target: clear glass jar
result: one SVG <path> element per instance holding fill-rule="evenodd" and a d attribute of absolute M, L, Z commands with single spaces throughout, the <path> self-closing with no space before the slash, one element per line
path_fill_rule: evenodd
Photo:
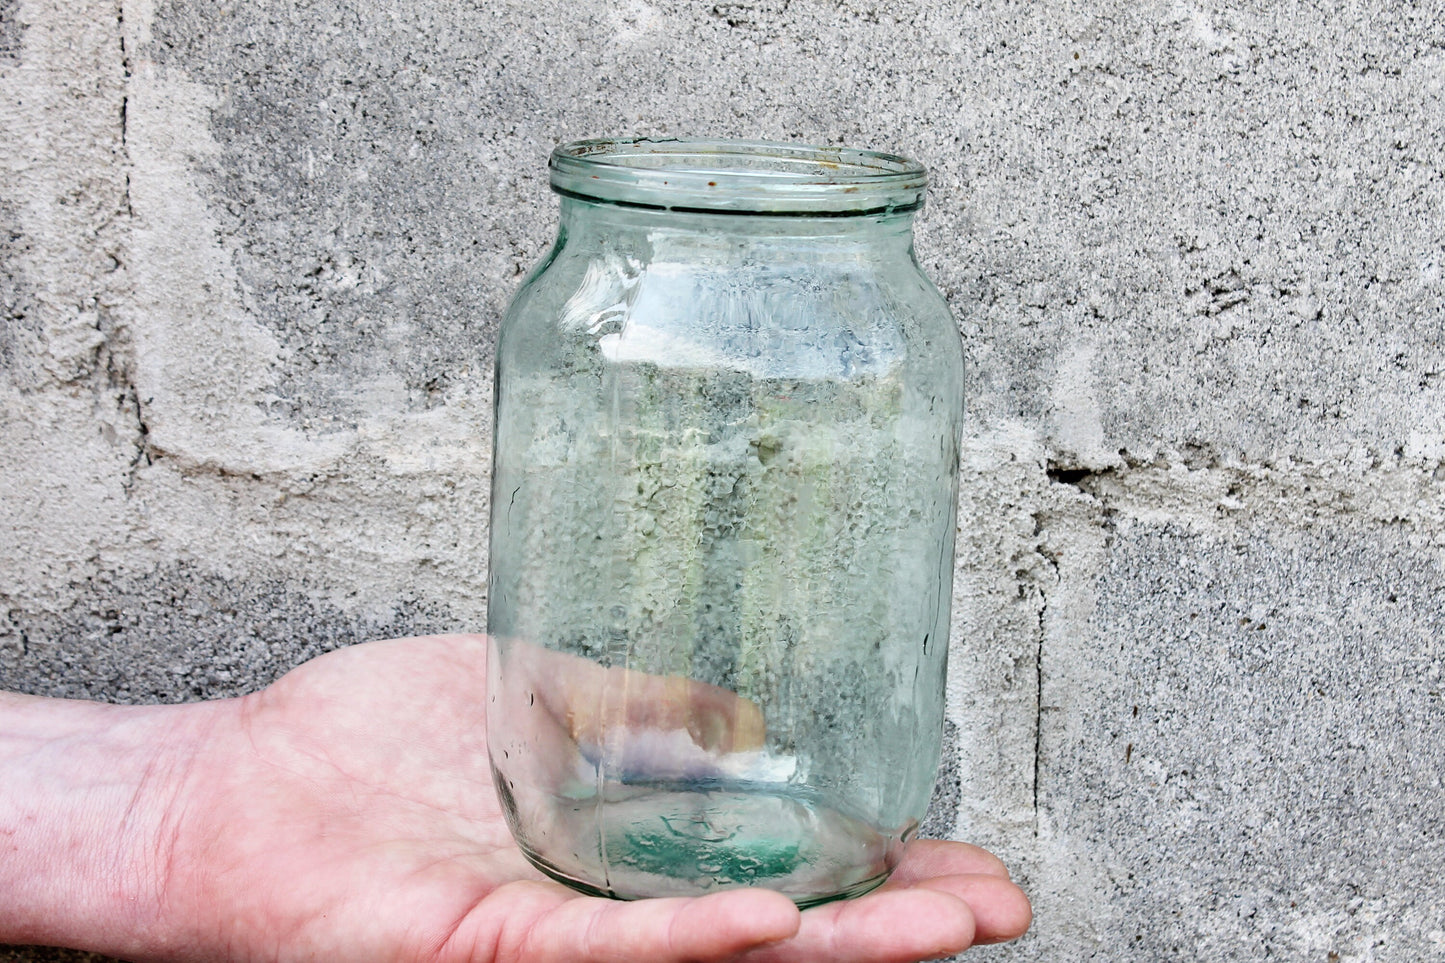
<path fill-rule="evenodd" d="M 946 304 L 915 262 L 910 225 L 926 190 L 924 168 L 902 157 L 852 150 L 755 142 L 583 141 L 553 152 L 550 182 L 562 201 L 558 241 L 517 294 L 498 336 L 488 629 L 492 640 L 488 716 L 491 758 L 501 799 L 519 846 L 542 871 L 582 891 L 621 898 L 698 894 L 747 884 L 780 890 L 802 906 L 869 891 L 888 877 L 924 814 L 939 763 L 962 409 L 962 344 Z"/>

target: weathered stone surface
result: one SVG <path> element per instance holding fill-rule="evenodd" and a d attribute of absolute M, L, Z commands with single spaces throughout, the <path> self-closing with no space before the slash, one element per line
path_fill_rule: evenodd
<path fill-rule="evenodd" d="M 550 244 L 555 216 L 543 165 L 554 143 L 599 134 L 748 136 L 897 148 L 919 156 L 935 174 L 917 252 L 958 313 L 972 359 L 948 712 L 951 741 L 927 829 L 997 847 L 1037 899 L 1035 934 L 988 959 L 1417 961 L 1445 955 L 1436 880 L 1442 856 L 1441 552 L 1445 547 L 1445 104 L 1445 8 L 1429 5 L 1098 3 L 872 5 L 858 2 L 382 3 L 370 0 L 253 4 L 0 0 L 0 527 L 0 642 L 0 686 L 132 702 L 244 692 L 320 650 L 377 635 L 479 626 L 484 612 L 491 336 L 518 277 Z M 0 959 L 65 959 L 64 953 L 0 950 Z"/>
<path fill-rule="evenodd" d="M 1440 431 L 1442 350 L 1440 171 L 1445 160 L 1440 18 L 1311 4 L 1224 9 L 1206 3 L 1042 4 L 1016 10 L 986 5 L 959 34 L 967 55 L 957 59 L 969 133 L 965 183 L 947 180 L 969 216 L 944 228 L 967 228 L 958 259 L 971 296 L 978 299 L 976 348 L 986 411 L 1042 421 L 1062 463 L 1096 468 L 1120 461 L 1119 448 L 1145 461 L 1171 449 L 1211 460 L 1342 459 L 1358 448 L 1385 459 Z"/>
<path fill-rule="evenodd" d="M 359 641 L 456 630 L 458 623 L 434 602 L 401 595 L 380 612 L 366 614 L 352 598 L 331 599 L 303 582 L 259 576 L 227 579 L 192 565 L 178 565 L 139 577 L 98 577 L 86 585 L 83 592 L 65 611 L 32 613 L 11 609 L 8 625 L 0 626 L 0 688 L 43 695 L 132 703 L 178 702 L 238 695 L 261 688 L 300 662 L 334 648 Z"/>
<path fill-rule="evenodd" d="M 7 202 L 0 202 L 0 264 L 5 268 L 0 280 L 0 320 L 4 321 L 0 329 L 0 370 L 11 371 L 16 365 L 16 356 L 21 351 L 20 342 L 32 336 L 28 320 L 33 310 L 31 303 L 32 298 L 21 259 L 24 238 L 14 206 Z"/>
<path fill-rule="evenodd" d="M 0 961 L 18 961 L 18 963 L 95 963 L 95 961 L 105 961 L 109 958 L 83 952 L 49 947 L 10 947 L 0 946 Z"/>
<path fill-rule="evenodd" d="M 1228 459 L 1391 457 L 1430 442 L 1441 421 L 1442 213 L 1434 180 L 1444 160 L 1441 27 L 1426 17 L 1385 18 L 1373 11 L 1217 11 L 1180 4 L 960 8 L 941 4 L 903 16 L 878 9 L 757 4 L 576 9 L 415 7 L 400 15 L 354 0 L 299 8 L 162 8 L 146 49 L 167 83 L 196 82 L 209 94 L 209 131 L 218 148 L 198 166 L 255 317 L 281 340 L 276 409 L 306 420 L 354 420 L 369 404 L 356 384 L 383 382 L 412 406 L 434 403 L 478 365 L 511 283 L 549 241 L 550 205 L 542 191 L 541 162 L 552 143 L 591 132 L 692 133 L 842 140 L 910 149 L 935 168 L 935 204 L 922 226 L 921 252 L 972 330 L 979 413 L 1042 423 L 1066 462 L 1092 468 L 1172 450 Z"/>
<path fill-rule="evenodd" d="M 3 0 L 0 4 L 0 59 L 11 60 L 15 59 L 18 53 L 19 45 L 19 35 L 23 26 L 17 19 L 17 12 L 18 0 Z"/>
<path fill-rule="evenodd" d="M 1041 925 L 1033 939 L 1003 956 L 1009 959 L 1055 959 L 1088 947 L 1107 959 L 1435 959 L 1445 947 L 1438 873 L 1445 858 L 1445 810 L 1440 749 L 1445 742 L 1445 563 L 1439 550 L 1413 548 L 1395 534 L 1342 527 L 1302 533 L 1245 524 L 1228 533 L 1200 534 L 1184 520 L 1159 526 L 1120 516 L 1102 532 L 1104 563 L 1092 580 L 1093 612 L 1085 623 L 1066 617 L 1047 626 L 1043 680 L 1039 838 L 1034 891 Z"/>

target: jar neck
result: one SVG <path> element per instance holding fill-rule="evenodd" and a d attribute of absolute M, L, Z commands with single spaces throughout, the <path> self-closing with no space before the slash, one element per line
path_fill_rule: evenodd
<path fill-rule="evenodd" d="M 561 200 L 561 232 L 565 243 L 641 257 L 648 260 L 666 259 L 674 250 L 682 257 L 694 257 L 700 252 L 725 259 L 731 251 L 734 256 L 778 258 L 788 252 L 813 252 L 815 256 L 865 256 L 879 258 L 912 255 L 912 211 L 848 216 L 799 214 L 785 215 L 652 210 L 563 196 Z"/>

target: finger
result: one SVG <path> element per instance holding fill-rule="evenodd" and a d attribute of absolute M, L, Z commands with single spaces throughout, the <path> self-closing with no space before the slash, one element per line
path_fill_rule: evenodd
<path fill-rule="evenodd" d="M 888 886 L 894 888 L 911 885 L 921 880 L 939 876 L 982 874 L 1008 879 L 1009 873 L 1004 863 L 995 855 L 979 847 L 966 843 L 941 840 L 914 840 L 909 844 L 904 857 L 890 879 Z"/>
<path fill-rule="evenodd" d="M 969 906 L 975 921 L 975 932 L 973 940 L 974 944 L 997 943 L 1018 938 L 1026 932 L 1032 920 L 1032 908 L 1028 898 L 1021 888 L 1009 881 L 994 875 L 974 874 L 970 875 L 942 876 L 918 882 L 914 888 L 946 893 L 964 902 Z"/>
<path fill-rule="evenodd" d="M 606 732 L 622 729 L 652 729 L 664 732 L 686 731 L 693 742 L 704 750 L 723 753 L 761 749 L 767 731 L 760 706 L 730 690 L 679 676 L 661 676 L 623 668 L 604 668 L 588 660 L 551 653 L 539 678 L 551 683 L 541 687 L 552 711 L 563 721 L 572 739 L 580 744 L 600 745 Z"/>
<path fill-rule="evenodd" d="M 793 936 L 799 928 L 799 912 L 788 898 L 766 890 L 736 890 L 693 899 L 675 898 L 624 902 L 584 897 L 561 900 L 546 907 L 545 897 L 532 905 L 533 919 L 522 940 L 511 944 L 514 953 L 499 955 L 498 962 L 525 961 L 529 963 L 636 963 L 643 960 L 664 963 L 719 961 L 734 958 L 737 954 Z M 515 914 L 507 922 L 516 925 Z"/>
<path fill-rule="evenodd" d="M 610 728 L 653 728 L 661 731 L 686 730 L 694 743 L 704 750 L 722 753 L 752 750 L 762 746 L 765 735 L 765 726 L 760 706 L 730 690 L 682 677 L 665 677 L 629 670 L 611 669 L 606 682 L 611 699 L 604 699 L 602 723 Z"/>
<path fill-rule="evenodd" d="M 748 963 L 809 963 L 826 960 L 830 963 L 915 963 L 920 960 L 937 959 L 962 952 L 974 943 L 975 921 L 968 904 L 949 893 L 922 888 L 878 892 L 857 899 L 828 904 L 805 911 L 796 937 L 752 952 L 743 957 Z"/>

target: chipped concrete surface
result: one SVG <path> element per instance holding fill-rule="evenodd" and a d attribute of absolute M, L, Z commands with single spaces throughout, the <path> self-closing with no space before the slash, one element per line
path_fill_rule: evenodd
<path fill-rule="evenodd" d="M 1016 946 L 976 951 L 981 959 L 1420 961 L 1445 957 L 1442 652 L 1445 529 L 1445 6 L 1430 4 L 1037 3 L 671 2 L 387 5 L 371 0 L 262 4 L 0 0 L 0 443 L 0 533 L 0 686 L 124 701 L 179 700 L 254 689 L 310 654 L 366 637 L 479 626 L 484 599 L 491 339 L 508 296 L 554 230 L 544 157 L 556 142 L 606 132 L 746 136 L 902 148 L 929 164 L 934 184 L 917 251 L 959 317 L 972 361 L 949 700 L 950 745 L 928 828 L 998 848 L 1036 899 L 1036 929 Z M 42 950 L 0 950 L 0 960 L 69 958 Z"/>

